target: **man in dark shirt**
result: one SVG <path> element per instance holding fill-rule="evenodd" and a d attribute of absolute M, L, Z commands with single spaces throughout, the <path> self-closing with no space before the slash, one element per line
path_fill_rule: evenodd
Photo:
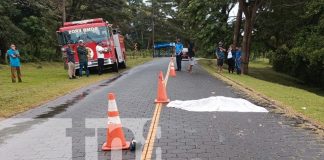
<path fill-rule="evenodd" d="M 195 52 L 194 43 L 190 41 L 189 43 L 188 52 L 189 63 L 189 67 L 188 72 L 190 73 L 192 72 L 192 68 L 194 64 L 195 66 L 195 61 L 194 56 L 195 58 Z"/>
<path fill-rule="evenodd" d="M 223 65 L 225 57 L 225 53 L 223 53 L 227 50 L 224 48 L 223 47 L 223 43 L 221 42 L 218 43 L 218 48 L 216 50 L 217 63 L 218 69 L 219 72 L 222 73 Z"/>
<path fill-rule="evenodd" d="M 80 67 L 79 70 L 79 76 L 82 77 L 82 75 L 83 67 L 85 69 L 87 77 L 89 77 L 88 61 L 88 56 L 87 58 L 88 52 L 82 39 L 81 41 L 80 39 L 79 43 L 79 47 L 78 45 L 77 49 L 79 60 Z"/>
<path fill-rule="evenodd" d="M 69 79 L 74 79 L 76 78 L 75 73 L 75 60 L 74 53 L 71 48 L 71 46 L 69 43 L 67 50 L 66 48 L 67 57 L 68 67 L 68 71 Z"/>

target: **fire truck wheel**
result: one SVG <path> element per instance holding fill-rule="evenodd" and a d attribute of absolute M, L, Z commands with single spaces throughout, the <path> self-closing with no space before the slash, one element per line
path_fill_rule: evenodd
<path fill-rule="evenodd" d="M 112 68 L 114 72 L 118 72 L 118 68 L 119 70 L 118 66 L 118 62 L 116 62 L 114 63 Z"/>
<path fill-rule="evenodd" d="M 124 68 L 128 67 L 126 65 L 126 61 L 125 60 L 121 63 L 119 63 L 120 68 L 126 69 Z"/>
<path fill-rule="evenodd" d="M 79 76 L 79 69 L 76 69 L 75 72 L 76 76 Z"/>

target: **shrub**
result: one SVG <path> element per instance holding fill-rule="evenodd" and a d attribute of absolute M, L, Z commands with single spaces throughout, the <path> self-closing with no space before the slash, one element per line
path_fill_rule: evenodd
<path fill-rule="evenodd" d="M 272 60 L 273 68 L 277 71 L 284 72 L 289 74 L 302 80 L 305 82 L 314 86 L 318 86 L 324 88 L 324 47 L 323 40 L 324 42 L 324 37 L 314 34 L 312 35 L 306 37 L 308 38 L 299 39 L 295 45 L 292 49 L 287 49 L 289 48 L 283 46 L 276 50 L 272 57 L 271 62 Z"/>

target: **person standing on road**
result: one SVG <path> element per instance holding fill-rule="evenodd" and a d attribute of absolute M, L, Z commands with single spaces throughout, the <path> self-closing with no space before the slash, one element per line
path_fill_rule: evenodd
<path fill-rule="evenodd" d="M 16 83 L 16 73 L 17 71 L 18 82 L 20 83 L 22 82 L 21 75 L 20 60 L 20 56 L 19 52 L 16 48 L 15 44 L 11 44 L 10 48 L 7 52 L 8 55 L 10 60 L 11 71 L 12 83 Z"/>
<path fill-rule="evenodd" d="M 222 73 L 223 65 L 225 57 L 225 53 L 223 53 L 227 50 L 223 48 L 223 43 L 221 42 L 218 43 L 218 48 L 216 50 L 217 63 L 218 69 L 219 72 Z"/>
<path fill-rule="evenodd" d="M 97 54 L 98 66 L 98 74 L 101 75 L 102 75 L 102 74 L 104 67 L 104 55 L 105 49 L 101 46 L 103 45 L 102 42 L 99 42 L 97 46 L 96 47 Z"/>
<path fill-rule="evenodd" d="M 241 47 L 239 46 L 236 47 L 235 62 L 235 66 L 237 74 L 241 74 Z"/>
<path fill-rule="evenodd" d="M 181 69 L 182 57 L 181 57 L 182 55 L 183 45 L 180 41 L 180 38 L 177 38 L 176 41 L 175 48 L 176 56 L 177 70 L 175 71 L 181 71 Z"/>
<path fill-rule="evenodd" d="M 195 49 L 194 44 L 191 40 L 189 43 L 188 51 L 189 65 L 188 72 L 190 73 L 192 72 L 192 68 L 195 64 L 195 57 L 194 59 L 195 55 Z"/>
<path fill-rule="evenodd" d="M 68 71 L 69 79 L 74 79 L 76 78 L 75 71 L 75 60 L 74 53 L 71 48 L 71 45 L 69 44 L 67 49 L 66 50 L 67 55 L 68 67 Z"/>
<path fill-rule="evenodd" d="M 231 73 L 231 72 L 234 73 L 235 64 L 235 60 L 233 54 L 233 53 L 235 54 L 233 47 L 233 45 L 230 45 L 229 49 L 228 50 L 227 58 L 228 66 L 228 72 Z"/>
<path fill-rule="evenodd" d="M 77 51 L 79 59 L 80 68 L 79 69 L 79 76 L 82 77 L 82 75 L 83 67 L 85 69 L 87 77 L 89 77 L 88 61 L 88 52 L 83 41 L 84 40 L 79 40 L 79 46 L 77 47 Z"/>

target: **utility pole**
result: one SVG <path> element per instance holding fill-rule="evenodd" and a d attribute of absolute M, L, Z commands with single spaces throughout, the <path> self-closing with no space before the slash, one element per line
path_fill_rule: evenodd
<path fill-rule="evenodd" d="M 66 0 L 63 0 L 62 5 L 62 21 L 63 23 L 66 22 Z"/>
<path fill-rule="evenodd" d="M 62 0 L 62 27 L 66 21 L 66 0 Z M 67 69 L 67 67 L 66 63 L 65 63 L 67 59 L 66 54 L 63 53 L 62 55 L 64 67 L 64 69 Z M 57 49 L 56 51 L 59 55 L 61 52 L 61 47 L 59 46 L 57 46 Z"/>
<path fill-rule="evenodd" d="M 155 36 L 155 21 L 154 17 L 155 19 L 154 12 L 154 0 L 152 0 L 152 41 L 153 45 L 152 43 L 153 47 L 153 51 L 154 50 Z"/>

